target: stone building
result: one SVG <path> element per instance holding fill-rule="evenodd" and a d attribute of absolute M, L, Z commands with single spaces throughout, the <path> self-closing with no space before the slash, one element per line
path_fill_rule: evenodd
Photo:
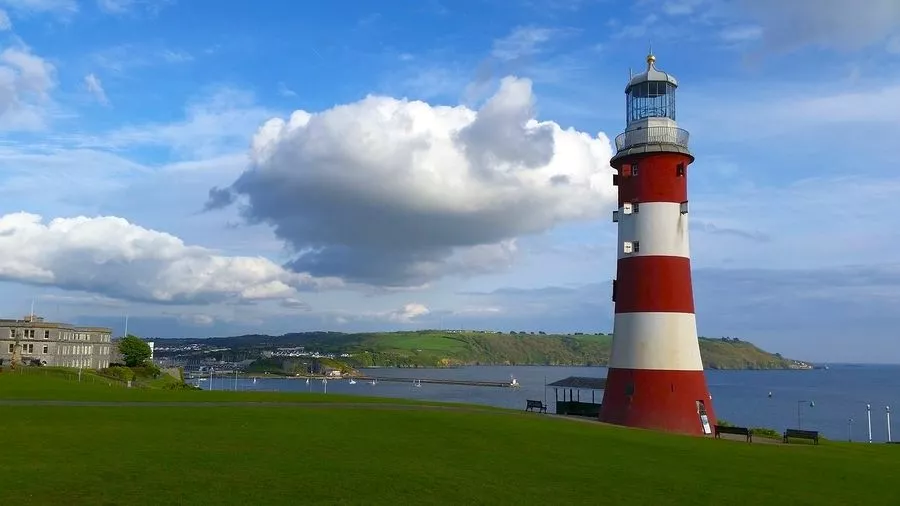
<path fill-rule="evenodd" d="M 114 352 L 111 340 L 112 329 L 103 327 L 78 327 L 67 323 L 47 322 L 41 317 L 28 315 L 21 319 L 0 319 L 0 359 L 5 366 L 14 360 L 18 364 L 28 364 L 36 361 L 43 365 L 52 366 L 98 369 L 108 367 Z"/>

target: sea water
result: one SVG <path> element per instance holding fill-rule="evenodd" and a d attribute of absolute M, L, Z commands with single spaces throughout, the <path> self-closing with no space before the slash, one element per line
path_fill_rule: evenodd
<path fill-rule="evenodd" d="M 900 365 L 862 365 L 836 364 L 827 369 L 752 371 L 706 371 L 714 410 L 719 418 L 741 426 L 772 428 L 780 432 L 787 428 L 817 430 L 830 439 L 868 441 L 867 403 L 871 408 L 872 441 L 886 441 L 886 406 L 895 406 L 900 410 Z M 545 401 L 551 414 L 555 409 L 555 391 L 544 385 L 569 376 L 606 377 L 606 369 L 601 367 L 489 366 L 472 366 L 446 369 L 399 369 L 393 368 L 363 369 L 362 373 L 370 376 L 436 379 L 477 380 L 508 382 L 515 377 L 520 388 L 481 387 L 424 383 L 418 388 L 411 382 L 380 382 L 375 385 L 360 380 L 351 385 L 346 379 L 328 380 L 327 392 L 453 402 L 464 402 L 524 410 L 527 398 Z M 218 377 L 199 384 L 206 389 L 326 392 L 322 380 L 289 379 L 267 378 L 256 381 Z M 578 393 L 582 401 L 601 401 L 602 393 L 583 390 Z M 893 429 L 894 440 L 900 439 L 900 421 Z M 895 420 L 900 420 L 900 414 L 893 414 Z"/>

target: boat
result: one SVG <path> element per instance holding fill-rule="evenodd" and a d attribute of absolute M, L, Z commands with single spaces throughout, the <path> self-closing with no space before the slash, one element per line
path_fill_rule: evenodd
<path fill-rule="evenodd" d="M 420 387 L 422 386 L 421 381 L 422 380 L 416 379 L 413 382 L 413 386 L 416 387 Z"/>
<path fill-rule="evenodd" d="M 350 378 L 349 383 L 349 384 L 354 385 L 356 384 L 356 381 L 354 379 Z"/>

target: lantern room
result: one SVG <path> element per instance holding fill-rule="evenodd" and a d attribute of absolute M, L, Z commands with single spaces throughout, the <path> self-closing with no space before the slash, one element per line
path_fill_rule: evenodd
<path fill-rule="evenodd" d="M 627 123 L 630 127 L 635 122 L 652 118 L 665 118 L 676 121 L 676 114 L 675 93 L 677 86 L 677 82 L 675 78 L 667 73 L 658 70 L 655 66 L 656 57 L 651 54 L 647 56 L 647 71 L 631 78 L 626 88 L 626 105 Z"/>

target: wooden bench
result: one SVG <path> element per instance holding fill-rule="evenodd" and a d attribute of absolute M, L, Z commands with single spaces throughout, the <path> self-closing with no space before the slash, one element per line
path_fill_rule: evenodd
<path fill-rule="evenodd" d="M 789 438 L 804 439 L 813 440 L 817 445 L 819 442 L 819 431 L 813 431 L 794 429 L 786 429 L 783 435 L 783 442 L 788 444 Z"/>
<path fill-rule="evenodd" d="M 720 434 L 730 434 L 741 435 L 745 436 L 748 443 L 752 442 L 752 430 L 748 428 L 744 427 L 726 426 L 719 425 L 715 425 L 715 438 L 720 438 Z"/>
<path fill-rule="evenodd" d="M 541 412 L 546 413 L 547 407 L 542 401 L 538 400 L 527 400 L 526 411 L 532 411 L 533 409 L 537 409 Z"/>

